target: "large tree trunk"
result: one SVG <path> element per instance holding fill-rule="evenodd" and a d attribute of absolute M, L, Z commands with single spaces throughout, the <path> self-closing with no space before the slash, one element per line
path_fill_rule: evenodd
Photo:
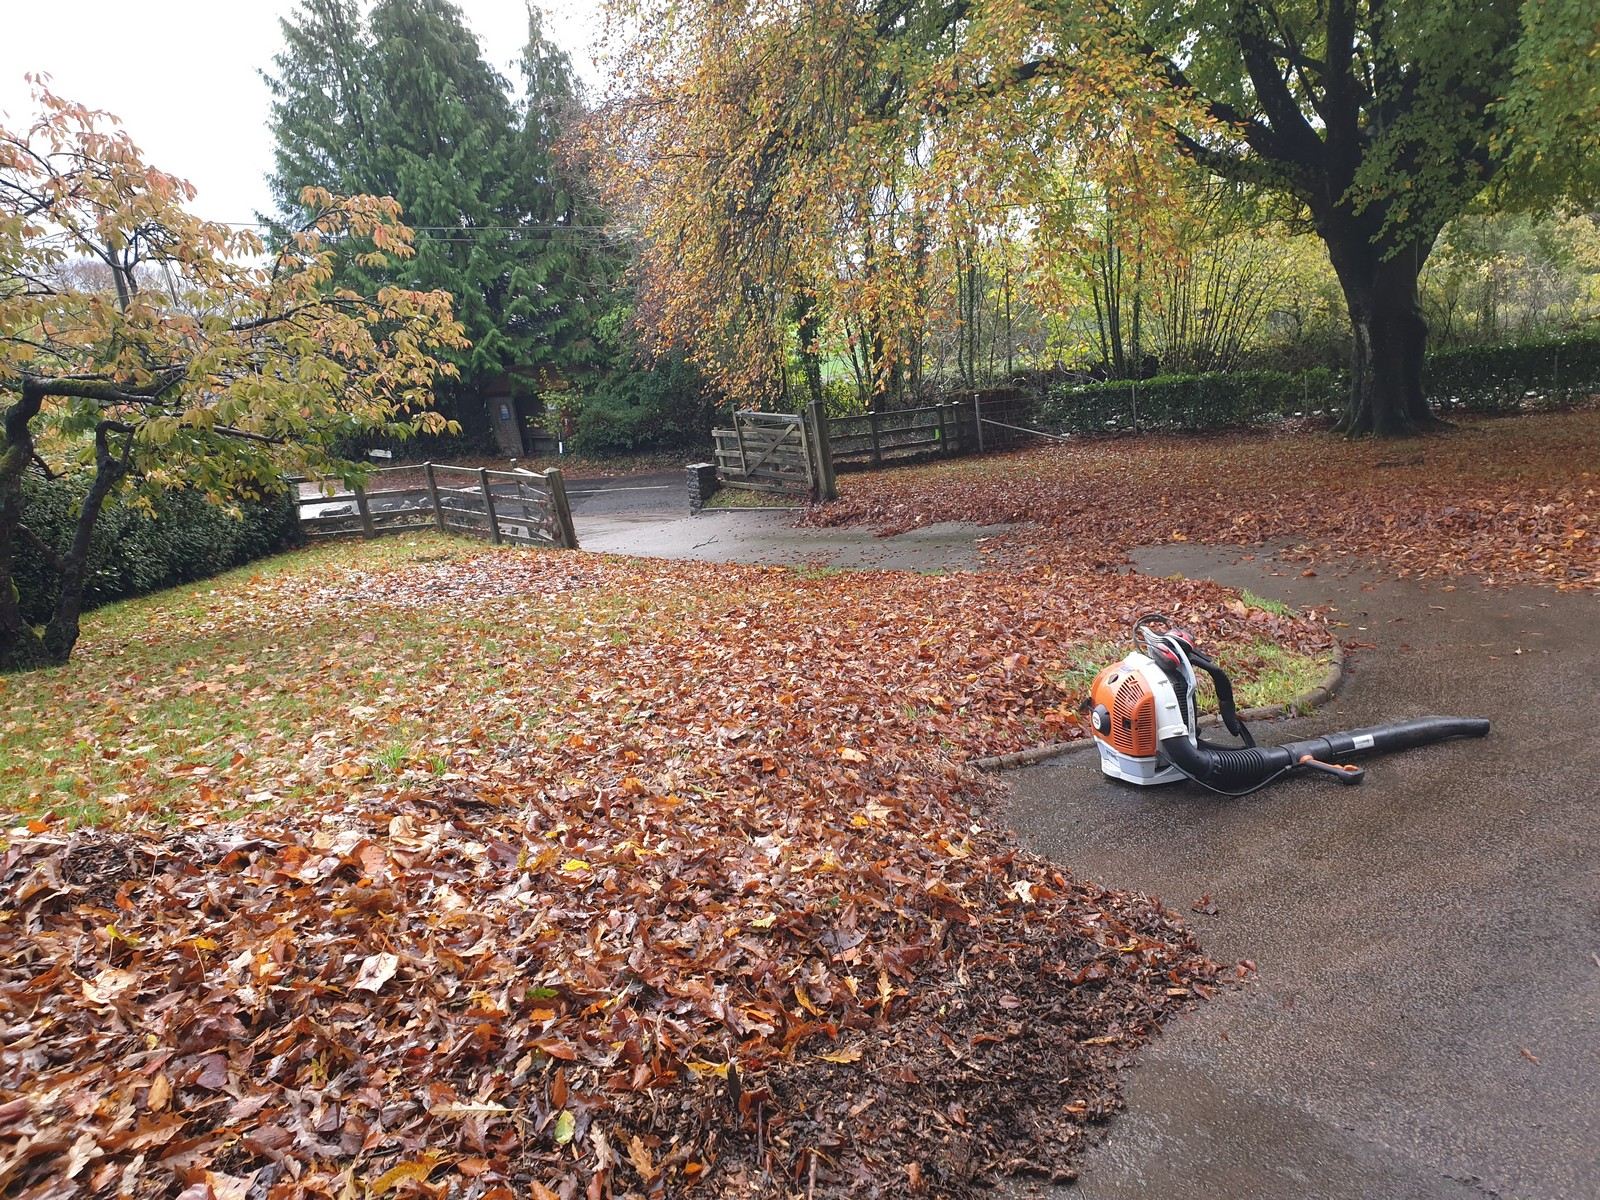
<path fill-rule="evenodd" d="M 1429 247 L 1421 242 L 1388 255 L 1359 234 L 1347 239 L 1327 238 L 1330 255 L 1343 290 L 1352 330 L 1351 380 L 1347 410 L 1338 427 L 1349 436 L 1403 437 L 1443 425 L 1433 414 L 1425 398 L 1422 379 L 1428 332 L 1419 297 L 1418 278 Z"/>
<path fill-rule="evenodd" d="M 13 572 L 16 549 L 22 538 L 22 478 L 34 456 L 30 423 L 40 410 L 44 395 L 25 385 L 15 402 L 6 409 L 0 436 L 0 672 L 28 669 L 48 664 L 50 660 L 42 638 L 25 618 Z"/>
<path fill-rule="evenodd" d="M 807 292 L 797 291 L 794 303 L 799 349 L 807 385 L 808 402 L 821 406 L 826 403 L 822 382 L 820 348 L 820 325 L 814 297 Z"/>
<path fill-rule="evenodd" d="M 103 421 L 96 431 L 96 474 L 80 508 L 72 545 L 53 562 L 59 572 L 53 615 L 42 631 L 35 629 L 24 616 L 14 574 L 15 555 L 24 538 L 39 543 L 37 538 L 24 533 L 21 484 L 35 453 L 29 422 L 40 410 L 43 394 L 25 385 L 19 400 L 5 411 L 0 453 L 0 673 L 67 663 L 78 639 L 92 535 L 106 499 L 128 472 L 133 431 L 115 421 Z M 113 453 L 108 440 L 112 433 L 121 433 L 126 439 L 120 453 Z M 54 551 L 40 545 L 43 553 L 54 555 Z"/>
<path fill-rule="evenodd" d="M 107 498 L 127 473 L 132 440 L 132 431 L 125 431 L 126 442 L 120 456 L 112 455 L 107 436 L 116 427 L 114 422 L 102 422 L 96 432 L 96 474 L 82 503 L 72 543 L 63 557 L 55 609 L 43 635 L 44 650 L 50 662 L 65 663 L 69 659 L 80 633 L 80 621 L 93 532 Z"/>

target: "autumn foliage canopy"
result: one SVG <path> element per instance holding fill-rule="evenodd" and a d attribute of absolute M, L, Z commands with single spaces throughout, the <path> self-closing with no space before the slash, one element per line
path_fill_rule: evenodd
<path fill-rule="evenodd" d="M 269 249 L 255 233 L 203 220 L 186 211 L 191 185 L 148 165 L 114 119 L 36 88 L 37 118 L 26 129 L 0 129 L 0 570 L 0 669 L 66 659 L 76 639 L 88 539 L 105 498 L 119 490 L 193 489 L 220 503 L 277 490 L 284 474 L 347 474 L 341 441 L 365 429 L 398 434 L 443 425 L 427 408 L 441 367 L 432 352 L 462 343 L 448 295 L 387 287 L 370 296 L 329 286 L 335 261 L 344 254 L 376 262 L 410 255 L 410 237 L 393 200 L 307 191 L 312 218 Z M 23 621 L 9 574 L 14 548 L 31 537 L 20 505 L 23 472 L 84 473 L 92 478 L 73 545 L 55 559 L 60 579 L 52 619 L 42 633 Z"/>

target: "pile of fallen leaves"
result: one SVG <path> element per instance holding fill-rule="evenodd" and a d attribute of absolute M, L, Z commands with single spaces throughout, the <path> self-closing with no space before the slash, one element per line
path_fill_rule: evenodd
<path fill-rule="evenodd" d="M 193 1200 L 373 1196 L 962 1195 L 999 1170 L 1067 1175 L 1086 1126 L 1117 1106 L 1114 1066 L 1171 1012 L 1216 984 L 1218 974 L 1176 920 L 1144 898 L 1094 888 L 1016 850 L 981 818 L 983 783 L 963 760 L 1061 735 L 1077 699 L 1058 682 L 1072 648 L 1120 636 L 1137 612 L 1165 607 L 1214 645 L 1245 645 L 1262 636 L 1313 649 L 1329 642 L 1317 620 L 1264 614 L 1211 584 L 1052 572 L 834 575 L 472 549 L 426 537 L 408 551 L 340 546 L 307 553 L 294 569 L 167 594 L 92 620 L 77 661 L 61 672 L 4 681 L 8 731 L 31 720 L 49 742 L 76 746 L 68 792 L 40 792 L 17 737 L 0 780 L 35 817 L 0 857 L 0 1184 L 9 1196 L 177 1195 Z M 68 831 L 38 809 L 53 798 L 97 806 L 114 829 Z"/>
<path fill-rule="evenodd" d="M 1043 528 L 1010 539 L 1038 560 L 1077 570 L 1114 565 L 1136 546 L 1174 541 L 1238 544 L 1290 543 L 1289 554 L 1313 561 L 1352 559 L 1408 576 L 1439 578 L 1471 576 L 1489 583 L 1535 582 L 1567 589 L 1600 587 L 1600 410 L 1470 422 L 1447 434 L 1399 442 L 1347 442 L 1329 433 L 1291 432 L 1183 438 L 1085 439 L 1001 456 L 841 478 L 842 502 L 815 510 L 805 519 L 819 525 L 868 523 L 889 534 L 936 522 L 1020 523 Z"/>

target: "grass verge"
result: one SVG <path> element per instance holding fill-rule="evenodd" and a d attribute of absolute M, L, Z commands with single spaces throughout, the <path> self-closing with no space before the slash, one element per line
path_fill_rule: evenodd
<path fill-rule="evenodd" d="M 717 490 L 705 501 L 704 509 L 711 510 L 768 509 L 793 509 L 806 507 L 803 499 L 771 493 L 723 487 Z"/>

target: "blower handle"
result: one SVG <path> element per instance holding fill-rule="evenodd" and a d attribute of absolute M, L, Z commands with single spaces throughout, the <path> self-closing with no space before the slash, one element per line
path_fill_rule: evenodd
<path fill-rule="evenodd" d="M 1295 765 L 1296 770 L 1312 770 L 1330 775 L 1343 785 L 1359 785 L 1365 777 L 1365 769 L 1357 765 L 1324 762 L 1308 755 L 1304 755 Z"/>

